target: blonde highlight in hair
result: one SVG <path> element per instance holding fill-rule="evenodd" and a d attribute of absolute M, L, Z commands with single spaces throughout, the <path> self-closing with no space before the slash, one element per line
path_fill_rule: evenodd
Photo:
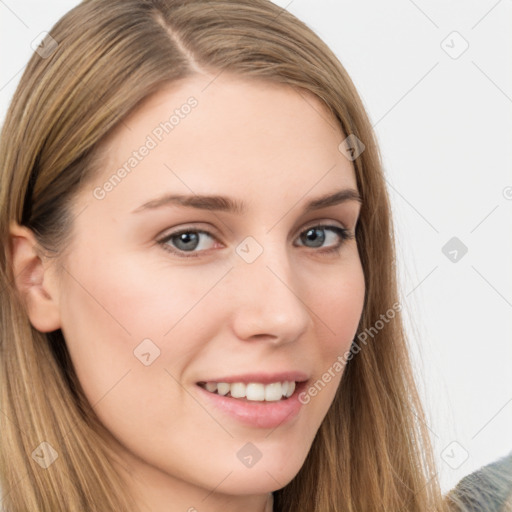
<path fill-rule="evenodd" d="M 71 239 L 73 223 L 71 211 L 74 196 L 101 166 L 101 151 L 107 137 L 138 104 L 165 85 L 206 71 L 214 76 L 223 72 L 286 84 L 321 98 L 346 135 L 353 134 L 365 144 L 365 151 L 354 161 L 357 183 L 363 202 L 356 234 L 366 284 L 364 308 L 359 327 L 367 330 L 398 299 L 393 232 L 389 201 L 374 133 L 353 83 L 332 51 L 300 20 L 266 0 L 85 0 L 59 20 L 50 32 L 59 47 L 45 60 L 35 53 L 27 65 L 8 112 L 0 140 L 1 165 L 0 232 L 3 242 L 1 269 L 1 322 L 0 395 L 1 399 L 0 478 L 5 509 L 9 512 L 34 511 L 132 511 L 136 508 L 122 481 L 120 462 L 109 447 L 108 433 L 95 415 L 93 405 L 87 402 L 71 365 L 61 331 L 43 334 L 32 327 L 15 286 L 8 229 L 13 220 L 30 228 L 49 258 L 62 258 Z M 288 485 L 274 492 L 276 512 L 444 511 L 435 473 L 431 449 L 412 375 L 400 313 L 347 364 L 337 395 L 315 438 L 303 467 Z M 43 470 L 30 455 L 43 440 L 53 446 L 59 455 L 54 464 Z"/>

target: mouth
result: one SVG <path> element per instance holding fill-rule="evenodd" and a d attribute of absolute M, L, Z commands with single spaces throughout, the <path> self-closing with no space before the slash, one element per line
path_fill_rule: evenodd
<path fill-rule="evenodd" d="M 257 372 L 226 376 L 211 377 L 196 383 L 196 388 L 205 402 L 215 408 L 224 415 L 235 421 L 252 427 L 273 429 L 286 426 L 290 429 L 299 419 L 303 404 L 298 398 L 307 385 L 311 378 L 309 374 L 299 371 L 284 371 L 273 373 Z"/>
<path fill-rule="evenodd" d="M 288 400 L 293 395 L 297 388 L 301 383 L 291 380 L 286 380 L 267 383 L 255 382 L 243 383 L 245 382 L 234 382 L 230 383 L 224 382 L 199 382 L 196 384 L 210 393 L 249 402 L 275 402 Z"/>
<path fill-rule="evenodd" d="M 305 374 L 295 372 L 272 376 L 259 374 L 221 378 L 217 381 L 203 381 L 195 383 L 201 396 L 210 404 L 224 414 L 238 422 L 252 427 L 271 429 L 292 425 L 298 418 L 303 405 L 299 399 L 300 393 L 306 388 L 309 379 Z"/>

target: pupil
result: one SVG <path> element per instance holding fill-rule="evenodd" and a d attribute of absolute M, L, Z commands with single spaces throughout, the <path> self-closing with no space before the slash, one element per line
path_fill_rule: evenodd
<path fill-rule="evenodd" d="M 192 249 L 196 247 L 198 241 L 198 237 L 196 233 L 183 233 L 179 235 L 178 236 L 178 241 L 177 239 L 178 245 L 182 243 L 185 245 L 179 248 L 185 249 Z M 192 242 L 192 244 L 189 243 Z"/>
<path fill-rule="evenodd" d="M 325 240 L 325 234 L 322 229 L 314 228 L 310 228 L 306 233 L 306 237 L 308 241 L 314 242 L 314 247 L 317 247 L 322 246 Z"/>

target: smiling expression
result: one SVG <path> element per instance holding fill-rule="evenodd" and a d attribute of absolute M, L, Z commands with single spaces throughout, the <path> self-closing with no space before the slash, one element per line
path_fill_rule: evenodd
<path fill-rule="evenodd" d="M 103 424 L 112 433 L 112 443 L 141 482 L 152 478 L 180 490 L 183 486 L 233 495 L 266 493 L 286 485 L 300 469 L 339 386 L 341 372 L 305 406 L 296 399 L 298 391 L 318 379 L 353 342 L 364 302 L 364 277 L 354 235 L 360 208 L 353 164 L 337 149 L 345 136 L 325 106 L 312 94 L 283 85 L 222 74 L 215 80 L 201 74 L 167 86 L 146 100 L 121 123 L 108 139 L 101 169 L 81 190 L 75 202 L 74 236 L 59 287 L 59 306 L 62 330 L 81 386 Z"/>

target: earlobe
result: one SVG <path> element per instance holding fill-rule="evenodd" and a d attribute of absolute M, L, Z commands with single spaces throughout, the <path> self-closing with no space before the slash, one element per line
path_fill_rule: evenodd
<path fill-rule="evenodd" d="M 61 327 L 57 288 L 51 262 L 44 257 L 41 249 L 32 231 L 26 227 L 13 222 L 10 226 L 10 232 L 11 252 L 15 284 L 19 294 L 25 305 L 29 319 L 34 328 L 42 332 L 51 332 Z"/>

